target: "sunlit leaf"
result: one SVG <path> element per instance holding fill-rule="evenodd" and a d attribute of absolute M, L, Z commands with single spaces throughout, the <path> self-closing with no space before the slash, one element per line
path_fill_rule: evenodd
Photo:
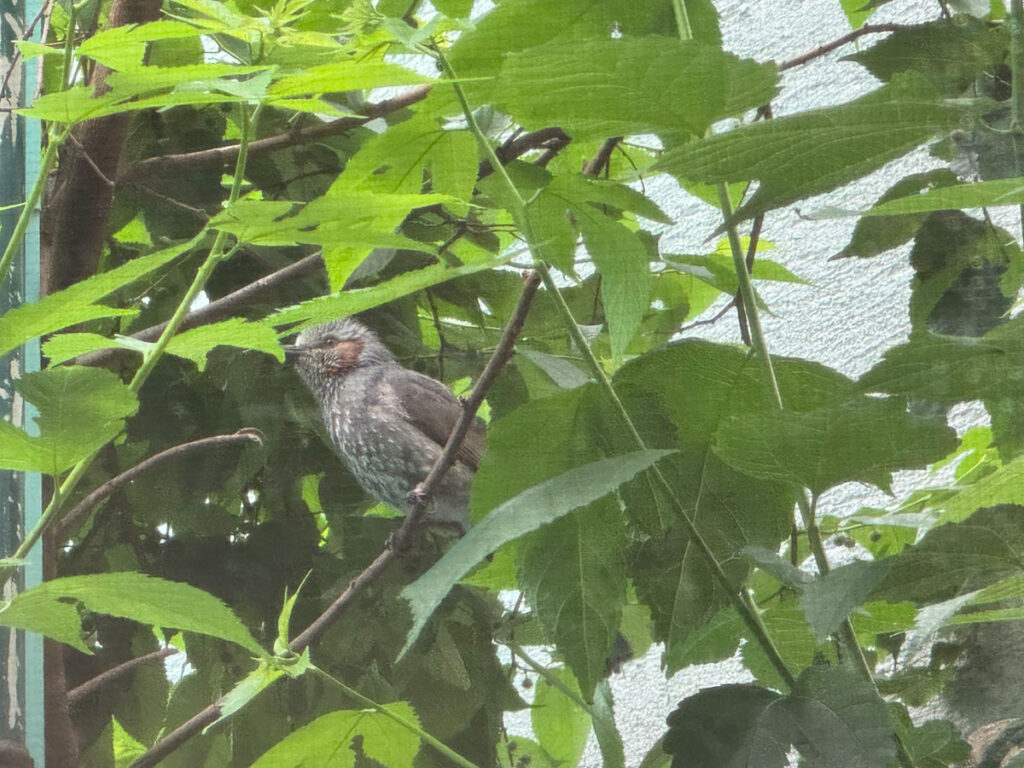
<path fill-rule="evenodd" d="M 172 582 L 134 572 L 116 572 L 54 579 L 17 595 L 0 615 L 0 624 L 43 631 L 37 626 L 26 626 L 37 617 L 53 611 L 55 605 L 65 605 L 64 599 L 76 600 L 90 610 L 161 627 L 182 629 L 234 642 L 257 656 L 266 656 L 265 652 L 235 615 L 219 600 L 208 593 L 184 583 Z M 63 609 L 53 616 L 64 626 Z"/>

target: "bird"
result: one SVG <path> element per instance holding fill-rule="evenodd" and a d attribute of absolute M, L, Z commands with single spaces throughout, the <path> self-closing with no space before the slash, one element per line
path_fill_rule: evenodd
<path fill-rule="evenodd" d="M 438 458 L 464 408 L 462 402 L 440 381 L 402 366 L 371 329 L 350 316 L 303 330 L 292 345 L 284 345 L 285 354 L 317 401 L 331 445 L 367 494 L 409 514 L 417 489 Z M 427 504 L 426 521 L 451 526 L 460 532 L 467 530 L 470 486 L 487 444 L 485 423 L 476 417 L 456 455 L 456 460 Z"/>

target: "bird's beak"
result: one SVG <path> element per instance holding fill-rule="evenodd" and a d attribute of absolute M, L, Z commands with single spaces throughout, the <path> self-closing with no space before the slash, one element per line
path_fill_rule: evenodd
<path fill-rule="evenodd" d="M 284 349 L 286 361 L 293 362 L 299 359 L 305 355 L 308 351 L 303 347 L 292 345 L 282 345 L 283 351 Z"/>

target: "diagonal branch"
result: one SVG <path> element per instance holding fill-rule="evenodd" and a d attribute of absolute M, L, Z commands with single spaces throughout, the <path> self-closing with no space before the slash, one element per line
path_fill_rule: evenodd
<path fill-rule="evenodd" d="M 248 146 L 248 153 L 252 156 L 340 134 L 379 118 L 384 117 L 425 99 L 429 94 L 431 86 L 421 86 L 405 92 L 393 98 L 367 106 L 359 116 L 348 116 L 308 128 L 267 137 L 251 141 Z M 145 159 L 126 169 L 118 178 L 119 183 L 140 180 L 154 174 L 163 174 L 169 172 L 180 174 L 189 170 L 210 165 L 228 164 L 236 159 L 240 148 L 237 144 L 192 152 L 166 155 Z"/>
<path fill-rule="evenodd" d="M 258 429 L 247 427 L 233 434 L 208 437 L 174 446 L 154 455 L 107 481 L 89 494 L 63 517 L 54 529 L 54 537 L 58 540 L 65 540 L 73 536 L 85 517 L 93 508 L 120 488 L 132 482 L 139 476 L 170 459 L 192 452 L 253 441 L 262 446 L 265 440 L 263 435 Z"/>
<path fill-rule="evenodd" d="M 299 653 L 318 640 L 323 633 L 401 553 L 414 536 L 432 498 L 446 472 L 455 462 L 456 456 L 481 404 L 500 373 L 514 353 L 514 346 L 521 332 L 534 297 L 540 284 L 540 276 L 530 272 L 525 281 L 520 298 L 497 346 L 469 396 L 465 399 L 462 412 L 442 452 L 426 477 L 413 491 L 415 500 L 404 523 L 373 562 L 352 580 L 341 594 L 327 609 L 290 643 L 292 651 Z M 149 768 L 156 765 L 192 737 L 217 720 L 221 712 L 221 702 L 215 702 L 169 733 L 132 764 L 132 768 Z"/>
<path fill-rule="evenodd" d="M 888 23 L 884 24 L 867 24 L 846 34 L 807 53 L 778 64 L 778 70 L 784 71 L 807 63 L 866 35 L 894 32 L 909 28 L 910 25 Z"/>
<path fill-rule="evenodd" d="M 168 646 L 142 656 L 130 659 L 99 674 L 67 692 L 67 699 L 68 705 L 73 707 L 98 689 L 132 671 L 137 667 L 149 662 L 164 659 L 179 652 L 176 648 Z"/>

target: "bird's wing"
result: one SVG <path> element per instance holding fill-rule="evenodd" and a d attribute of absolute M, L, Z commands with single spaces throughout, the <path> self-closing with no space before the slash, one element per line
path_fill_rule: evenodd
<path fill-rule="evenodd" d="M 462 404 L 443 384 L 425 375 L 399 367 L 400 372 L 388 377 L 388 381 L 403 407 L 409 422 L 441 447 L 445 445 L 463 409 Z M 457 459 L 475 471 L 485 450 L 486 429 L 483 420 L 475 418 L 457 454 Z"/>

